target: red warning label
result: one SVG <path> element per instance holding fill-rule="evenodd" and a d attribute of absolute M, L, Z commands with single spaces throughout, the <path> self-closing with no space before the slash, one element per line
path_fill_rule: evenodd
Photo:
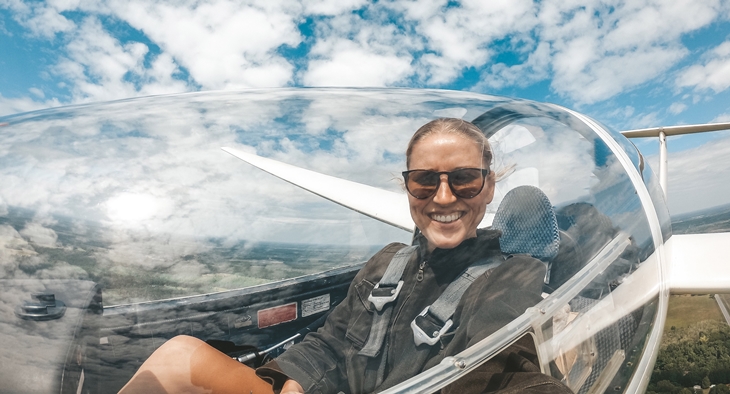
<path fill-rule="evenodd" d="M 297 302 L 291 303 L 271 308 L 264 309 L 257 312 L 258 327 L 259 329 L 295 320 L 297 317 Z"/>

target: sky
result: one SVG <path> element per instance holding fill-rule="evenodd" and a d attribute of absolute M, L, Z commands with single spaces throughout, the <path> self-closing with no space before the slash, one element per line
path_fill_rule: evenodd
<path fill-rule="evenodd" d="M 480 1 L 426 0 L 412 1 L 314 0 L 306 1 L 68 0 L 32 1 L 0 0 L 0 115 L 64 105 L 179 92 L 276 87 L 349 86 L 366 87 L 403 87 L 463 90 L 551 102 L 580 111 L 617 130 L 672 125 L 730 121 L 730 0 L 614 0 L 592 1 L 552 0 L 536 2 L 526 0 Z M 691 157 L 707 142 L 725 141 L 730 134 L 721 132 L 697 137 L 676 137 L 669 140 L 670 157 Z M 657 141 L 637 141 L 637 145 L 650 156 L 657 153 Z M 725 150 L 719 150 L 713 157 L 722 161 Z"/>

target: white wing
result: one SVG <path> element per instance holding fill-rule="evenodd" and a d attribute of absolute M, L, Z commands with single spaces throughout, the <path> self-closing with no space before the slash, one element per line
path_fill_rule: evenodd
<path fill-rule="evenodd" d="M 264 171 L 310 192 L 367 216 L 410 232 L 414 230 L 415 225 L 411 217 L 406 195 L 323 174 L 231 148 L 223 147 L 222 150 Z"/>
<path fill-rule="evenodd" d="M 727 293 L 730 289 L 730 263 L 728 255 L 730 251 L 730 233 L 713 233 L 711 234 L 683 234 L 673 235 L 667 244 L 667 251 L 671 252 L 670 261 L 669 284 L 672 294 L 690 294 Z"/>

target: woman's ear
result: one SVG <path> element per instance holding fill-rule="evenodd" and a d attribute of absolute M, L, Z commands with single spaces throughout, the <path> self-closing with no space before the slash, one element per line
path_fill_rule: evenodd
<path fill-rule="evenodd" d="M 486 205 L 492 202 L 494 194 L 496 182 L 496 177 L 494 172 L 490 171 L 486 178 L 483 192 L 487 194 L 484 197 L 486 201 Z"/>

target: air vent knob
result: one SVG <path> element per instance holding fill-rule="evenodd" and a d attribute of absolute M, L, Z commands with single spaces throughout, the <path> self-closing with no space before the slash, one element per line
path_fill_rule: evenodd
<path fill-rule="evenodd" d="M 29 314 L 40 314 L 47 315 L 48 313 L 48 306 L 43 304 L 37 303 L 27 303 L 23 305 L 22 304 L 21 308 L 24 313 Z"/>
<path fill-rule="evenodd" d="M 66 308 L 64 303 L 55 299 L 55 295 L 51 293 L 34 293 L 30 295 L 34 302 L 25 302 L 15 308 L 15 313 L 19 318 L 38 321 L 52 320 L 60 318 L 65 314 Z"/>

